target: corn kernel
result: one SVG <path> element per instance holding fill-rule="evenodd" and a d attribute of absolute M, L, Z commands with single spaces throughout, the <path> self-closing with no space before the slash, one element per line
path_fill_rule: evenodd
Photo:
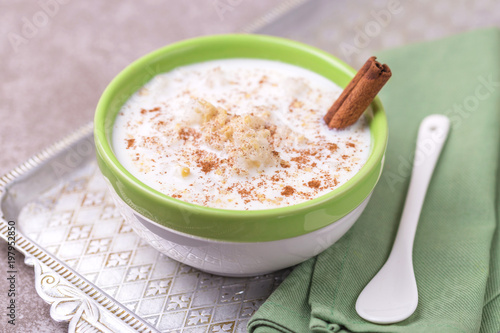
<path fill-rule="evenodd" d="M 190 175 L 190 169 L 187 167 L 182 167 L 181 169 L 181 173 L 182 177 L 186 177 Z"/>

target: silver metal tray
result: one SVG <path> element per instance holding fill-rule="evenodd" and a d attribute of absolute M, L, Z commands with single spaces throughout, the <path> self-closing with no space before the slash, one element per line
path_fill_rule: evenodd
<path fill-rule="evenodd" d="M 16 235 L 15 248 L 25 255 L 25 263 L 34 266 L 36 291 L 47 302 L 51 304 L 51 317 L 58 321 L 69 321 L 69 332 L 246 332 L 246 322 L 270 294 L 288 274 L 288 270 L 251 278 L 227 278 L 203 273 L 166 257 L 141 241 L 119 215 L 107 192 L 106 186 L 97 169 L 92 134 L 92 124 L 88 124 L 70 136 L 38 154 L 0 179 L 0 206 L 2 213 L 0 224 L 0 237 L 8 239 L 9 221 L 15 221 Z M 303 41 L 332 52 L 356 67 L 377 50 L 410 42 L 440 37 L 476 27 L 492 25 L 500 20 L 500 11 L 490 9 L 499 5 L 491 0 L 457 4 L 451 0 L 429 3 L 425 6 L 415 3 L 401 2 L 401 10 L 390 12 L 384 21 L 377 21 L 376 13 L 389 10 L 388 1 L 375 1 L 369 8 L 362 0 L 344 1 L 318 0 L 289 0 L 260 18 L 241 31 L 276 35 Z M 376 26 L 371 22 L 379 22 L 378 33 L 371 36 L 362 46 L 359 42 L 359 32 Z"/>

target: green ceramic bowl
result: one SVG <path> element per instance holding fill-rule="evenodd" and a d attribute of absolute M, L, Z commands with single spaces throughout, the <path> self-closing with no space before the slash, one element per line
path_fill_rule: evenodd
<path fill-rule="evenodd" d="M 233 34 L 195 38 L 169 45 L 153 52 L 135 61 L 121 72 L 109 85 L 104 92 L 98 104 L 95 116 L 95 141 L 99 166 L 104 176 L 108 179 L 117 195 L 131 208 L 143 217 L 176 232 L 212 240 L 231 242 L 259 242 L 274 241 L 303 235 L 327 226 L 342 218 L 352 211 L 366 199 L 375 187 L 382 169 L 388 134 L 386 117 L 381 102 L 376 98 L 372 105 L 373 112 L 368 115 L 372 143 L 370 155 L 367 162 L 355 176 L 344 184 L 327 194 L 307 202 L 281 208 L 250 211 L 241 211 L 210 208 L 188 203 L 165 195 L 144 184 L 136 178 L 119 163 L 113 151 L 111 140 L 114 120 L 121 107 L 128 99 L 134 93 L 157 74 L 167 72 L 177 67 L 210 60 L 229 58 L 254 58 L 274 60 L 299 66 L 318 73 L 344 88 L 356 72 L 353 69 L 332 55 L 307 45 L 286 39 L 259 35 Z"/>

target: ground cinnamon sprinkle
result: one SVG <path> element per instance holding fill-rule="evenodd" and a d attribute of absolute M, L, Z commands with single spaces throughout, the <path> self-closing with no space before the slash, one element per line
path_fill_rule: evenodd
<path fill-rule="evenodd" d="M 293 194 L 295 191 L 296 190 L 292 187 L 287 185 L 287 187 L 286 185 L 281 193 L 281 195 L 285 196 L 289 196 L 293 195 Z"/>
<path fill-rule="evenodd" d="M 334 143 L 327 143 L 326 147 L 333 153 L 337 151 L 338 149 L 338 145 Z"/>
<path fill-rule="evenodd" d="M 201 133 L 192 128 L 183 127 L 178 131 L 179 139 L 180 139 L 185 141 L 191 138 L 195 139 L 199 139 L 201 137 Z"/>
<path fill-rule="evenodd" d="M 321 184 L 322 183 L 318 180 L 312 180 L 308 182 L 308 186 L 312 188 L 319 188 Z"/>
<path fill-rule="evenodd" d="M 280 166 L 283 168 L 289 168 L 290 166 L 290 162 L 283 160 L 280 161 Z"/>
<path fill-rule="evenodd" d="M 126 139 L 127 143 L 127 147 L 126 148 L 128 149 L 132 147 L 133 147 L 135 140 L 136 139 L 131 138 L 133 139 Z"/>
<path fill-rule="evenodd" d="M 161 110 L 160 107 L 155 107 L 155 108 L 147 110 L 145 109 L 141 109 L 140 112 L 141 114 L 145 114 L 149 112 L 157 112 Z"/>
<path fill-rule="evenodd" d="M 207 173 L 213 170 L 216 166 L 217 165 L 216 162 L 212 161 L 200 161 L 199 163 L 201 166 L 201 171 L 205 173 Z"/>
<path fill-rule="evenodd" d="M 237 192 L 243 197 L 247 197 L 251 195 L 251 191 L 248 189 L 242 188 L 244 189 L 239 189 Z"/>
<path fill-rule="evenodd" d="M 309 162 L 309 159 L 305 156 L 299 156 L 291 158 L 291 161 L 301 164 L 305 164 Z"/>
<path fill-rule="evenodd" d="M 281 180 L 281 179 L 278 175 L 275 175 L 271 176 L 270 180 L 273 182 L 277 182 Z"/>

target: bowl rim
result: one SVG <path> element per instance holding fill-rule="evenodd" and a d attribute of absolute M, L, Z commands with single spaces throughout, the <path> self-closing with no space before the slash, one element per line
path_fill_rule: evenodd
<path fill-rule="evenodd" d="M 300 203 L 288 206 L 274 208 L 254 210 L 239 210 L 208 207 L 183 201 L 169 196 L 158 191 L 145 184 L 135 177 L 119 162 L 112 149 L 112 144 L 108 141 L 107 132 L 111 133 L 113 126 L 106 127 L 106 117 L 113 99 L 116 93 L 127 78 L 138 73 L 144 68 L 165 54 L 178 52 L 202 45 L 209 45 L 215 42 L 231 44 L 244 42 L 253 43 L 268 43 L 279 44 L 283 47 L 291 49 L 299 49 L 318 59 L 322 59 L 331 65 L 332 70 L 346 74 L 351 77 L 355 75 L 356 71 L 341 60 L 330 54 L 312 46 L 284 38 L 251 34 L 223 34 L 192 38 L 165 46 L 141 57 L 122 70 L 109 84 L 100 98 L 95 112 L 94 127 L 95 142 L 98 154 L 108 169 L 135 192 L 147 199 L 151 199 L 161 203 L 166 207 L 173 207 L 185 211 L 191 211 L 211 217 L 238 218 L 242 216 L 257 218 L 268 218 L 288 215 L 299 212 L 343 196 L 365 178 L 381 163 L 387 144 L 388 129 L 386 116 L 382 104 L 377 96 L 372 103 L 372 117 L 370 121 L 371 143 L 371 151 L 367 161 L 355 175 L 345 183 L 333 190 L 316 198 Z"/>

